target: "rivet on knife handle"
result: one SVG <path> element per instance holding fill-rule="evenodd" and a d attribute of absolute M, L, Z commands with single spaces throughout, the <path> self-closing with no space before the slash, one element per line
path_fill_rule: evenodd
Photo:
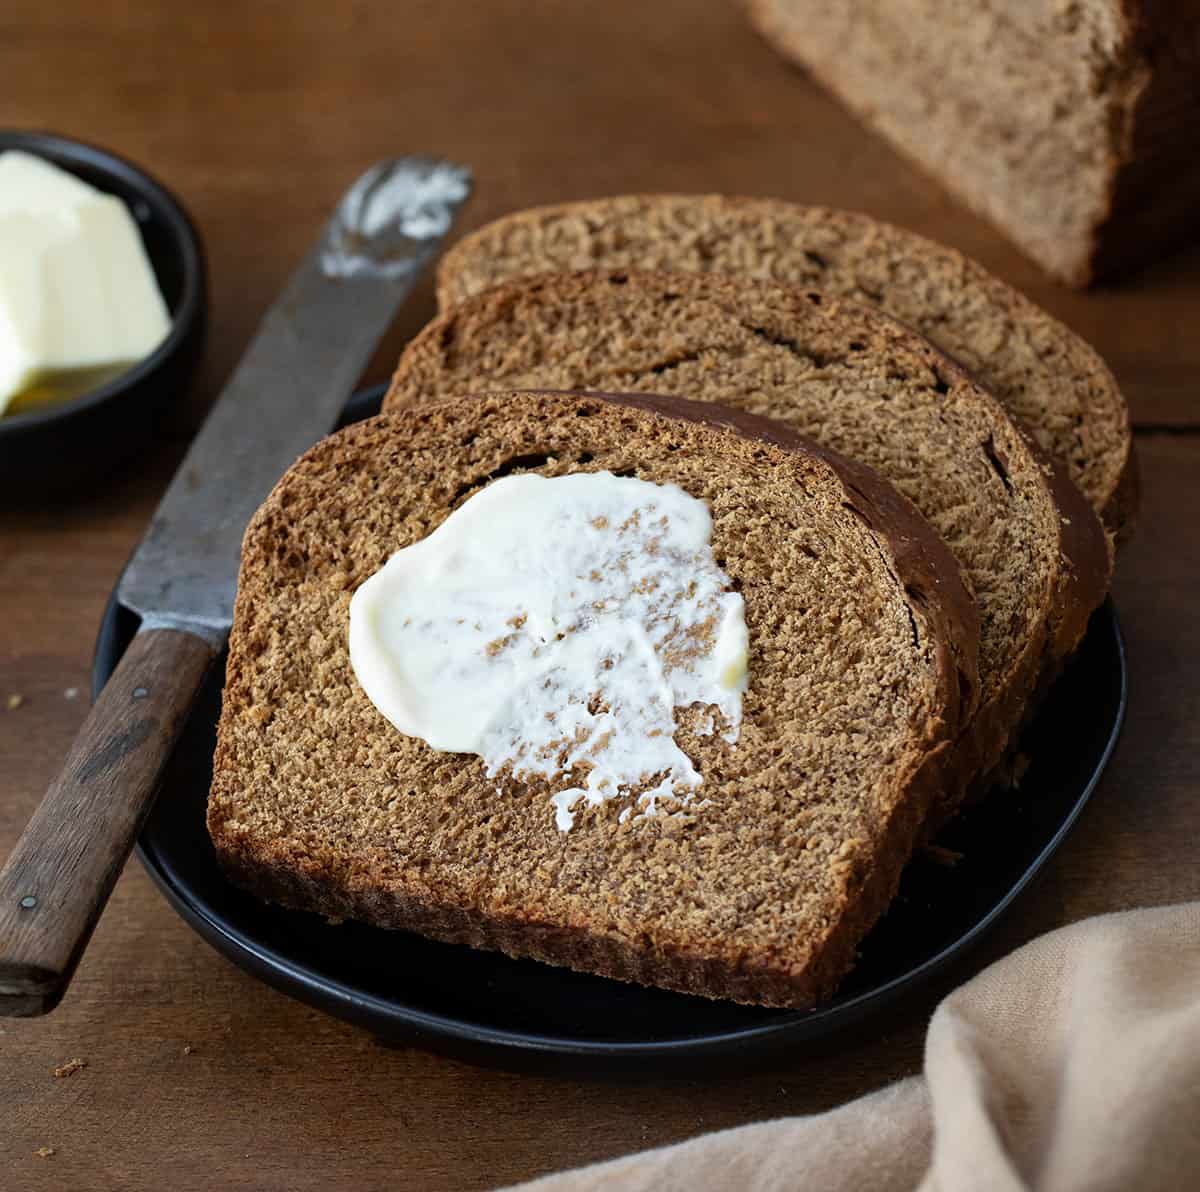
<path fill-rule="evenodd" d="M 469 170 L 429 157 L 402 157 L 373 165 L 346 193 L 310 255 L 298 267 L 263 321 L 180 466 L 118 586 L 120 603 L 141 616 L 141 628 L 89 716 L 64 765 L 0 874 L 0 1014 L 29 1016 L 48 1012 L 61 997 L 149 809 L 167 760 L 211 661 L 221 651 L 230 627 L 242 536 L 250 516 L 285 469 L 333 426 L 345 399 L 421 269 L 435 254 L 470 191 Z"/>
<path fill-rule="evenodd" d="M 63 765 L 0 874 L 0 1013 L 19 1016 L 43 1014 L 54 1007 L 65 989 L 147 813 L 173 745 L 215 654 L 209 642 L 176 630 L 151 630 L 138 633 L 88 716 Z"/>

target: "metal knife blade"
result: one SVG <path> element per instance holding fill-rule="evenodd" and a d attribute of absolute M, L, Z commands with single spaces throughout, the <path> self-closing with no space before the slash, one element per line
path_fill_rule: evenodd
<path fill-rule="evenodd" d="M 118 588 L 120 600 L 143 617 L 139 630 L 90 711 L 63 764 L 0 872 L 0 1015 L 46 1014 L 58 1004 L 146 816 L 191 705 L 230 628 L 243 530 L 281 473 L 332 425 L 347 394 L 423 264 L 435 253 L 471 186 L 465 168 L 429 158 L 403 158 L 377 164 L 349 189 L 317 245 L 262 322 L 254 340 L 184 459 Z"/>
<path fill-rule="evenodd" d="M 403 299 L 409 294 L 424 264 L 435 255 L 471 188 L 470 170 L 443 160 L 413 156 L 378 163 L 360 177 L 344 196 L 320 239 L 261 322 L 254 339 L 188 451 L 118 585 L 119 601 L 142 616 L 144 628 L 183 628 L 220 646 L 230 628 L 242 537 L 251 516 L 285 470 L 334 425 L 342 405 Z"/>

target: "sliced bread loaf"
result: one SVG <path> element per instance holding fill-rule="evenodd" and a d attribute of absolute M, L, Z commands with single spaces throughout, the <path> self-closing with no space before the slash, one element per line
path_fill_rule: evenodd
<path fill-rule="evenodd" d="M 813 288 L 880 308 L 911 326 L 970 370 L 1066 469 L 1119 539 L 1128 534 L 1136 507 L 1136 474 L 1128 412 L 1113 376 L 1096 352 L 1066 327 L 959 252 L 863 215 L 766 199 L 673 195 L 634 195 L 521 211 L 488 225 L 460 241 L 444 258 L 439 269 L 439 300 L 444 309 L 491 286 L 524 275 L 605 267 L 741 275 Z"/>
<path fill-rule="evenodd" d="M 475 397 L 382 416 L 334 435 L 310 451 L 281 480 L 246 532 L 208 815 L 218 860 L 233 879 L 262 897 L 294 907 L 693 993 L 771 1005 L 805 1006 L 830 993 L 852 963 L 855 947 L 889 901 L 940 783 L 940 761 L 974 698 L 975 611 L 950 554 L 910 506 L 874 477 L 809 450 L 785 430 L 739 420 L 737 433 L 704 423 L 720 412 L 657 399 L 626 405 L 592 395 L 540 394 Z M 711 509 L 713 554 L 745 599 L 750 674 L 736 746 L 697 727 L 703 708 L 681 709 L 677 741 L 702 771 L 706 804 L 683 813 L 621 818 L 616 800 L 580 811 L 569 833 L 556 828 L 550 793 L 575 781 L 488 774 L 479 756 L 440 752 L 394 729 L 368 700 L 351 670 L 346 632 L 351 594 L 396 551 L 428 536 L 470 495 L 500 476 L 528 470 L 546 476 L 601 470 L 681 487 Z"/>
<path fill-rule="evenodd" d="M 948 814 L 974 781 L 997 764 L 1041 675 L 1074 650 L 1107 587 L 1110 552 L 1099 523 L 1077 490 L 1030 445 L 995 401 L 929 343 L 877 311 L 775 285 L 712 275 L 608 272 L 548 275 L 486 291 L 441 315 L 412 341 L 400 362 L 384 406 L 390 410 L 463 392 L 472 385 L 642 391 L 680 394 L 769 417 L 877 470 L 916 505 L 954 552 L 980 605 L 981 708 L 956 749 L 957 773 L 944 792 Z"/>
<path fill-rule="evenodd" d="M 1149 258 L 1194 233 L 1200 182 L 1194 147 L 1200 134 L 1200 7 L 1166 0 L 1081 0 L 1017 4 L 996 0 L 854 0 L 747 0 L 752 20 L 773 47 L 805 68 L 866 122 L 1002 231 L 1053 277 L 1077 286 Z"/>

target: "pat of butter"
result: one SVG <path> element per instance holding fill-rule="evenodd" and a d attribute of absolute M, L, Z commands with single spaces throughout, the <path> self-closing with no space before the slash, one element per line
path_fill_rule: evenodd
<path fill-rule="evenodd" d="M 711 735 L 719 713 L 727 742 L 737 741 L 749 648 L 742 598 L 713 558 L 709 508 L 679 488 L 600 472 L 548 478 L 530 474 L 500 478 L 470 498 L 428 537 L 398 552 L 356 591 L 350 604 L 349 649 L 353 671 L 370 701 L 401 732 L 424 740 L 435 749 L 479 754 L 491 776 L 508 766 L 516 776 L 538 775 L 549 784 L 560 830 L 571 828 L 575 804 L 625 798 L 624 819 L 636 808 L 653 815 L 657 799 L 667 795 L 687 803 L 703 781 L 692 760 L 675 742 L 675 708 L 697 705 L 707 709 L 697 732 Z"/>
<path fill-rule="evenodd" d="M 20 393 L 38 384 L 77 373 L 93 377 L 98 371 L 131 366 L 152 353 L 168 333 L 171 320 L 134 220 L 121 200 L 103 193 L 65 171 L 33 155 L 13 150 L 0 154 L 0 414 Z"/>

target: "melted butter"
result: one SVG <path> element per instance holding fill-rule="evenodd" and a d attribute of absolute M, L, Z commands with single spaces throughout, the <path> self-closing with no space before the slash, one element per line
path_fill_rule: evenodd
<path fill-rule="evenodd" d="M 15 396 L 4 411 L 4 415 L 24 413 L 71 400 L 93 391 L 120 377 L 132 367 L 134 362 L 123 362 L 98 367 L 72 369 L 36 374 Z"/>

